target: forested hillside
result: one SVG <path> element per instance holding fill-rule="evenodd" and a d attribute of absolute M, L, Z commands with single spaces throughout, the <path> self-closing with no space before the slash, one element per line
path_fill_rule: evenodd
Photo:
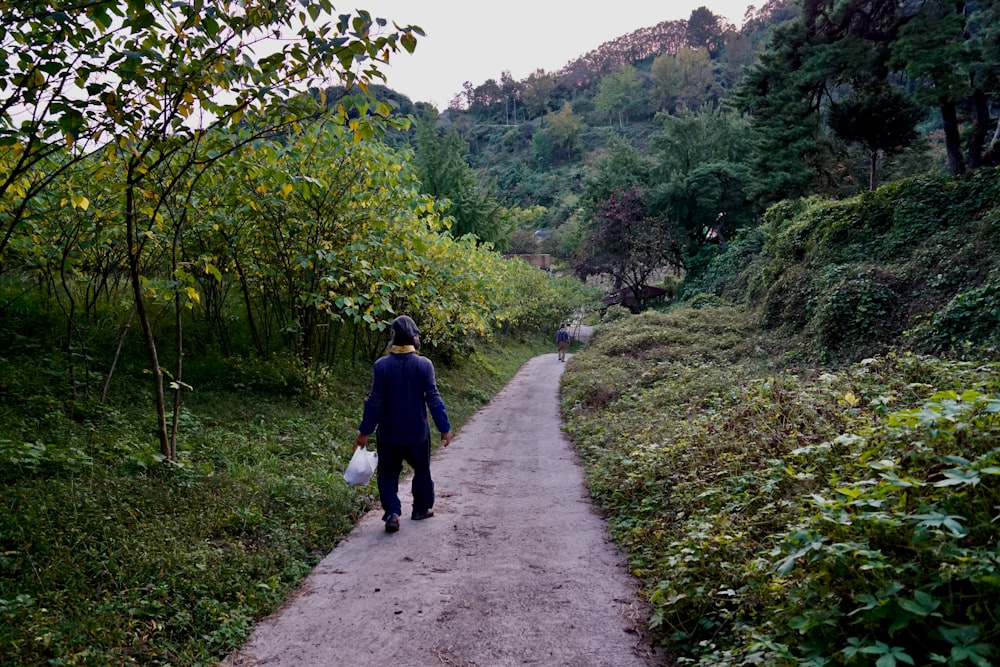
<path fill-rule="evenodd" d="M 480 217 L 468 216 L 467 229 L 511 252 L 551 252 L 580 275 L 611 274 L 618 284 L 636 289 L 653 275 L 652 267 L 667 267 L 687 277 L 681 292 L 688 297 L 707 288 L 703 272 L 725 255 L 733 238 L 760 238 L 757 227 L 770 206 L 807 197 L 833 204 L 903 179 L 932 179 L 892 186 L 915 195 L 923 183 L 944 197 L 938 177 L 967 178 L 996 167 L 1000 154 L 1000 106 L 997 99 L 1000 53 L 1000 9 L 994 1 L 968 5 L 810 2 L 770 2 L 748 13 L 741 26 L 728 25 L 703 6 L 684 21 L 668 21 L 605 43 L 555 72 L 537 71 L 519 82 L 503 72 L 498 80 L 470 84 L 440 115 L 417 104 L 417 126 L 434 125 L 416 135 L 415 150 L 424 175 L 441 174 L 464 160 L 477 178 L 441 178 L 436 192 L 479 202 Z M 941 217 L 912 232 L 922 236 L 963 220 L 937 207 Z M 769 215 L 772 229 L 783 234 L 789 211 L 786 207 Z M 989 261 L 974 279 L 961 287 L 977 286 L 990 273 Z M 896 197 L 888 192 L 866 202 Z M 992 193 L 979 203 L 990 209 Z"/>

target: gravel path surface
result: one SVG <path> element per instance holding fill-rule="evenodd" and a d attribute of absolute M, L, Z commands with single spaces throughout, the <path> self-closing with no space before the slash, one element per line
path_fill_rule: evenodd
<path fill-rule="evenodd" d="M 450 447 L 436 452 L 431 465 L 437 493 L 434 517 L 418 522 L 410 520 L 409 478 L 401 484 L 404 512 L 399 533 L 385 534 L 380 510 L 365 515 L 351 534 L 324 559 L 279 612 L 260 623 L 244 648 L 223 661 L 227 666 L 478 667 L 533 665 L 548 667 L 645 667 L 668 664 L 643 639 L 644 610 L 620 554 L 608 540 L 605 523 L 592 507 L 583 485 L 583 471 L 561 429 L 557 387 L 564 366 L 553 352 L 530 360 L 498 395 L 457 432 Z"/>

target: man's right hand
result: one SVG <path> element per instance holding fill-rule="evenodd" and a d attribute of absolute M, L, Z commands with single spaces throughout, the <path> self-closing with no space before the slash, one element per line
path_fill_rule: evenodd
<path fill-rule="evenodd" d="M 451 442 L 451 431 L 441 434 L 441 443 L 443 447 L 448 447 Z"/>

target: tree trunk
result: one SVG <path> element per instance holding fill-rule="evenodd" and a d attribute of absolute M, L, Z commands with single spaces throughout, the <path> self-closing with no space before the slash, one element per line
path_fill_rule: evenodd
<path fill-rule="evenodd" d="M 77 398 L 77 385 L 73 346 L 75 322 L 76 301 L 71 287 L 68 283 L 68 272 L 66 266 L 69 252 L 64 249 L 61 255 L 61 261 L 59 269 L 61 286 L 69 305 L 64 310 L 66 317 L 66 351 L 70 388 L 73 397 Z M 65 248 L 70 247 L 70 239 L 66 239 Z M 85 360 L 87 355 L 82 354 L 81 358 Z M 85 369 L 84 376 L 86 380 L 87 374 Z M 62 301 L 57 299 L 61 306 Z"/>
<path fill-rule="evenodd" d="M 170 461 L 170 442 L 167 431 L 165 401 L 162 370 L 159 363 L 154 333 L 145 306 L 140 270 L 141 243 L 137 240 L 135 186 L 130 184 L 126 189 L 126 204 L 125 217 L 128 254 L 129 276 L 133 295 L 135 310 L 150 357 L 150 364 L 153 381 L 155 408 L 157 416 L 157 434 L 160 445 L 160 453 Z"/>
<path fill-rule="evenodd" d="M 983 166 L 983 153 L 987 136 L 989 132 L 990 118 L 989 101 L 986 94 L 980 89 L 973 91 L 972 99 L 975 111 L 975 123 L 969 140 L 968 151 L 968 164 L 971 169 L 976 169 Z"/>
<path fill-rule="evenodd" d="M 956 105 L 953 101 L 941 100 L 941 111 L 945 137 L 945 141 L 949 167 L 952 175 L 959 175 L 965 173 L 965 164 L 963 154 L 961 149 Z"/>
<path fill-rule="evenodd" d="M 985 166 L 997 166 L 1000 162 L 1000 118 L 998 120 L 993 136 L 984 154 L 983 161 Z"/>
<path fill-rule="evenodd" d="M 177 440 L 179 429 L 179 420 L 182 398 L 181 394 L 183 385 L 183 307 L 181 299 L 181 287 L 178 281 L 174 296 L 176 339 L 175 353 L 176 357 L 176 366 L 173 385 L 172 398 L 173 402 L 171 425 L 169 435 L 168 459 L 174 462 L 177 458 Z M 181 224 L 175 225 L 171 254 L 171 262 L 172 274 L 176 273 L 178 262 L 178 251 L 181 229 L 186 213 L 181 212 Z"/>
<path fill-rule="evenodd" d="M 179 420 L 182 398 L 181 394 L 183 385 L 182 380 L 183 356 L 182 329 L 183 308 L 178 299 L 175 299 L 177 335 L 176 353 L 177 357 L 177 363 L 175 379 L 173 383 L 174 387 L 172 394 L 173 405 L 171 426 L 169 435 L 168 460 L 175 461 L 177 457 L 177 438 L 179 430 Z"/>
<path fill-rule="evenodd" d="M 109 370 L 102 387 L 99 403 L 101 406 L 105 403 L 113 375 L 118 361 L 121 355 L 121 351 L 126 337 L 131 326 L 132 320 L 135 314 L 135 309 L 130 311 L 128 320 L 122 330 Z"/>
<path fill-rule="evenodd" d="M 234 253 L 233 258 L 234 264 L 237 274 L 246 312 L 247 320 L 254 346 L 257 352 L 263 356 L 265 352 L 261 339 L 257 329 L 253 308 L 253 301 L 251 297 L 249 283 L 244 271 L 238 254 Z M 222 231 L 222 236 L 228 245 L 232 248 L 236 248 L 234 241 L 228 234 Z"/>
<path fill-rule="evenodd" d="M 869 155 L 870 161 L 870 178 L 869 187 L 870 191 L 874 191 L 877 187 L 878 182 L 877 169 L 878 150 L 872 150 Z"/>

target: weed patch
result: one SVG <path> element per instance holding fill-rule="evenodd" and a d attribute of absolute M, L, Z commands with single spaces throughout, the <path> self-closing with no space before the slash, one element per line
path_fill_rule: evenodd
<path fill-rule="evenodd" d="M 572 359 L 563 378 L 563 409 L 568 431 L 586 467 L 589 491 L 606 513 L 615 540 L 623 546 L 653 608 L 651 625 L 656 638 L 673 652 L 679 665 L 991 665 L 1000 646 L 1000 606 L 997 511 L 1000 501 L 1000 365 L 956 362 L 894 353 L 826 371 L 767 366 L 759 356 L 739 357 L 760 342 L 747 314 L 705 309 L 668 314 L 688 332 L 667 342 L 651 318 L 635 318 L 600 327 L 593 346 Z M 602 376 L 615 388 L 602 403 L 586 399 L 601 391 Z M 704 354 L 715 338 L 732 356 Z M 625 355 L 625 340 L 637 353 Z"/>

